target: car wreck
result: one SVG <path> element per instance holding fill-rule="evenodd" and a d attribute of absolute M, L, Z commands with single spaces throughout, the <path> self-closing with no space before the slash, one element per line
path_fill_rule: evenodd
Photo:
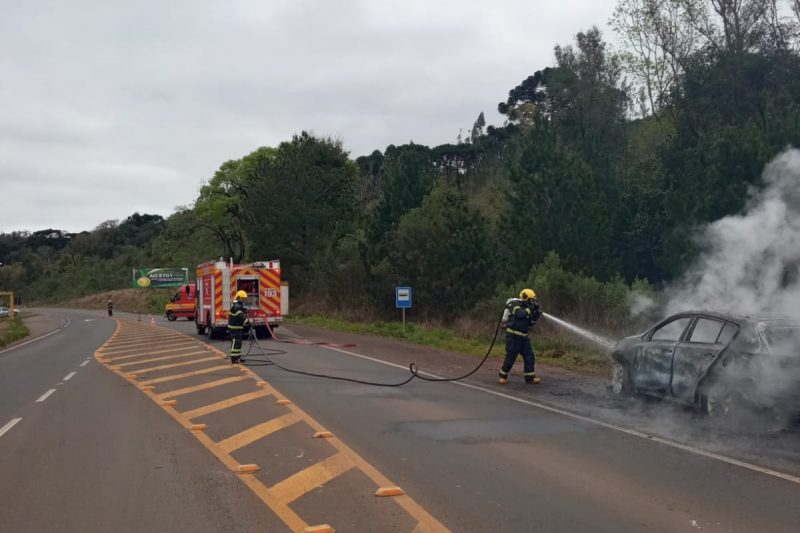
<path fill-rule="evenodd" d="M 770 315 L 740 316 L 733 314 L 704 311 L 689 311 L 670 316 L 643 333 L 622 339 L 613 350 L 611 389 L 616 394 L 629 393 L 674 400 L 691 405 L 712 416 L 725 416 L 739 410 L 764 411 L 777 417 L 794 417 L 800 414 L 800 322 L 784 316 Z"/>

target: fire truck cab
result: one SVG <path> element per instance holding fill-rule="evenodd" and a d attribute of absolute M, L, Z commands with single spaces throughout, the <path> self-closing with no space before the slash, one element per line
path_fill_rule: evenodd
<path fill-rule="evenodd" d="M 277 328 L 282 321 L 280 264 L 278 260 L 252 262 L 248 264 L 235 264 L 223 261 L 212 261 L 201 264 L 197 268 L 196 285 L 197 291 L 195 320 L 198 334 L 207 334 L 213 339 L 224 338 L 227 334 L 227 324 L 228 312 L 237 292 L 242 289 L 249 295 L 245 303 L 249 324 L 255 328 L 258 336 L 262 338 L 268 337 L 270 328 Z"/>

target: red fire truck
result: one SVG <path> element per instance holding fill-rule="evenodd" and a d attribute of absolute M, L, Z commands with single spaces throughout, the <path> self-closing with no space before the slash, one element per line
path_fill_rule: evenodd
<path fill-rule="evenodd" d="M 235 264 L 223 261 L 211 261 L 199 265 L 196 272 L 197 308 L 195 319 L 198 334 L 208 333 L 211 339 L 224 338 L 227 333 L 227 319 L 230 306 L 238 290 L 243 290 L 249 295 L 245 304 L 249 321 L 259 337 L 266 338 L 268 334 L 267 324 L 273 329 L 279 326 L 282 321 L 280 264 L 278 260 L 253 262 L 249 264 Z"/>

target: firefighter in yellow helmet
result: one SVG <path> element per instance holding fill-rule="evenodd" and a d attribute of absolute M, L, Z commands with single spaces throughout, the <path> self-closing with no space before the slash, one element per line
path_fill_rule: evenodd
<path fill-rule="evenodd" d="M 243 332 L 247 319 L 246 314 L 246 308 L 244 303 L 247 298 L 247 292 L 240 290 L 236 293 L 236 297 L 232 303 L 228 316 L 228 329 L 231 339 L 230 359 L 232 364 L 237 364 L 241 356 L 241 352 Z"/>
<path fill-rule="evenodd" d="M 518 355 L 522 355 L 524 363 L 524 381 L 529 384 L 537 384 L 541 381 L 535 372 L 535 356 L 530 337 L 531 330 L 541 315 L 541 310 L 535 292 L 531 289 L 527 288 L 521 291 L 519 298 L 510 298 L 506 303 L 506 307 L 502 319 L 502 324 L 506 332 L 506 355 L 499 374 L 498 383 L 503 384 L 507 383 L 508 377 Z"/>

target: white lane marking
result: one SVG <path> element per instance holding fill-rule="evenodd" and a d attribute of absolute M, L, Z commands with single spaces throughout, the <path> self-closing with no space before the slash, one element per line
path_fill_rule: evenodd
<path fill-rule="evenodd" d="M 23 419 L 21 418 L 14 418 L 0 429 L 0 437 L 2 436 L 10 430 L 19 422 Z"/>
<path fill-rule="evenodd" d="M 37 402 L 43 402 L 52 394 L 57 390 L 55 389 L 51 389 L 45 393 L 40 397 L 35 401 Z"/>
<path fill-rule="evenodd" d="M 5 349 L 4 350 L 0 350 L 0 354 L 2 354 L 29 344 L 43 339 L 59 332 L 67 328 L 71 323 L 68 317 L 66 320 L 65 325 L 57 329 L 45 334 Z"/>
<path fill-rule="evenodd" d="M 78 366 L 82 367 L 86 366 L 85 365 L 89 363 L 89 362 L 90 361 L 86 360 L 84 361 Z"/>
<path fill-rule="evenodd" d="M 66 376 L 61 380 L 65 382 L 71 379 L 76 373 L 77 372 L 73 371 L 66 375 Z"/>
<path fill-rule="evenodd" d="M 693 454 L 712 459 L 785 480 L 800 485 L 800 477 L 756 465 L 660 437 L 631 429 L 600 421 L 555 407 L 524 399 L 515 397 L 511 395 L 460 381 L 448 382 L 449 383 L 475 390 L 558 414 L 646 440 L 679 449 Z M 401 369 L 408 370 L 408 367 L 384 361 L 368 356 L 329 346 L 321 346 L 324 348 L 367 360 Z M 429 377 L 441 379 L 441 376 L 424 372 L 418 373 Z"/>

